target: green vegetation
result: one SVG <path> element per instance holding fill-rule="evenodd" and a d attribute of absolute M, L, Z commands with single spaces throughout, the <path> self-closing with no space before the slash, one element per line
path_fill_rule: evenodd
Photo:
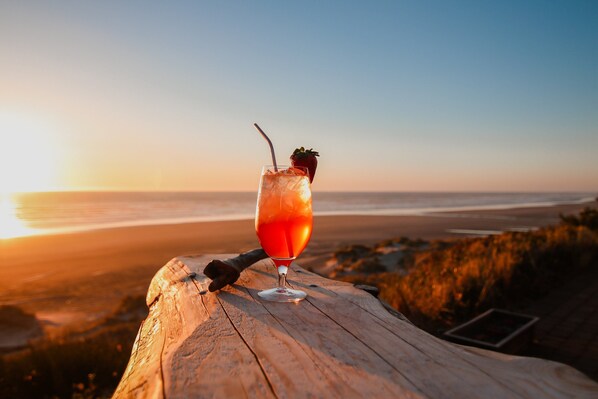
<path fill-rule="evenodd" d="M 39 340 L 31 343 L 27 348 L 18 352 L 6 354 L 0 357 L 0 398 L 71 398 L 75 399 L 92 398 L 109 398 L 116 387 L 129 360 L 133 343 L 141 321 L 148 312 L 143 297 L 131 298 L 127 296 L 115 312 L 97 324 L 81 332 L 67 334 L 59 338 Z"/>
<path fill-rule="evenodd" d="M 426 246 L 404 239 L 389 242 L 408 244 L 406 255 L 401 258 L 399 267 L 403 274 L 397 271 L 363 274 L 351 273 L 352 266 L 344 264 L 343 273 L 336 271 L 336 278 L 351 282 L 378 286 L 380 290 L 380 297 L 402 312 L 417 325 L 431 332 L 438 332 L 474 316 L 492 307 L 515 308 L 528 301 L 543 296 L 568 277 L 598 266 L 598 213 L 596 209 L 587 208 L 577 216 L 562 216 L 559 225 L 528 232 L 510 232 L 487 237 L 462 239 L 451 241 L 433 241 Z M 378 255 L 372 249 L 369 260 L 373 263 Z"/>

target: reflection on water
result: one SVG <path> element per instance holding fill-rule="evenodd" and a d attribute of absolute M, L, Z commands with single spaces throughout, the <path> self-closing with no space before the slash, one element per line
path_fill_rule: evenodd
<path fill-rule="evenodd" d="M 25 222 L 18 217 L 16 204 L 11 196 L 7 194 L 0 194 L 0 239 L 4 239 L 30 235 L 34 234 L 36 230 L 27 226 Z"/>
<path fill-rule="evenodd" d="M 71 233 L 107 228 L 207 221 L 250 220 L 255 216 L 257 192 L 41 192 L 0 194 L 0 239 L 28 235 Z M 581 203 L 594 201 L 595 194 L 589 193 L 407 193 L 314 192 L 314 215 L 416 215 L 451 210 L 502 209 L 526 206 L 545 206 L 569 203 Z"/>

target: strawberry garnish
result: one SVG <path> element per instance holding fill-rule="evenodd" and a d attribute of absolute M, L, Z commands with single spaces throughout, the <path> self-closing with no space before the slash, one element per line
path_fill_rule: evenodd
<path fill-rule="evenodd" d="M 295 149 L 293 153 L 290 157 L 291 163 L 293 167 L 306 167 L 309 173 L 310 183 L 313 182 L 317 166 L 317 158 L 320 154 L 312 149 L 307 150 L 303 147 Z"/>

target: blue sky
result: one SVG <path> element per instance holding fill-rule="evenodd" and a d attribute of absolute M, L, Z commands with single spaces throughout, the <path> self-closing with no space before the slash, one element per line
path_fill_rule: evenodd
<path fill-rule="evenodd" d="M 269 163 L 268 147 L 251 125 L 258 121 L 274 142 L 279 159 L 285 159 L 296 146 L 314 147 L 322 154 L 314 189 L 369 191 L 596 191 L 598 187 L 598 43 L 598 3 L 589 1 L 413 2 L 272 2 L 23 2 L 0 3 L 0 112 L 18 122 L 0 124 L 3 141 L 9 139 L 16 124 L 37 120 L 31 136 L 46 144 L 38 158 L 51 159 L 54 171 L 43 187 L 69 189 L 255 190 L 261 163 Z M 51 166 L 33 163 L 23 180 Z"/>

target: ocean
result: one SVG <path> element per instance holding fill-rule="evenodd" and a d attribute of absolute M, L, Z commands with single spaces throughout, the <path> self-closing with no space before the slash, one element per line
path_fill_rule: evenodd
<path fill-rule="evenodd" d="M 83 231 L 103 228 L 203 221 L 216 221 L 254 218 L 257 192 L 45 192 L 41 193 L 25 193 L 0 196 L 0 238 L 39 234 L 48 234 Z M 499 209 L 590 202 L 595 198 L 595 193 L 498 193 L 382 192 L 313 192 L 313 206 L 315 215 L 414 215 L 453 210 Z"/>

